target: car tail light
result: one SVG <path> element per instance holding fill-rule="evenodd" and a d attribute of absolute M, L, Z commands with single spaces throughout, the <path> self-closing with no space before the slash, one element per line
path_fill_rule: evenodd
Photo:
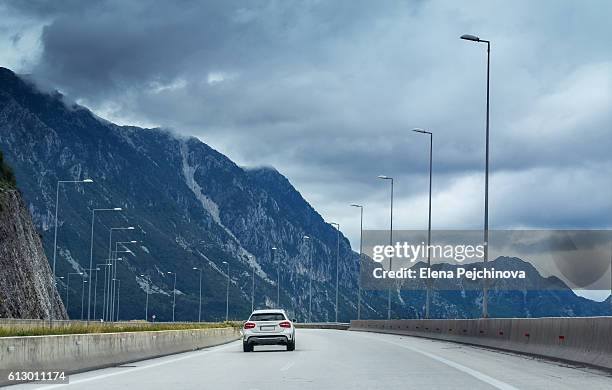
<path fill-rule="evenodd" d="M 291 323 L 288 321 L 284 321 L 280 323 L 279 322 L 279 326 L 282 328 L 291 328 Z"/>
<path fill-rule="evenodd" d="M 244 329 L 251 329 L 255 328 L 256 324 L 252 322 L 246 322 L 244 325 Z"/>

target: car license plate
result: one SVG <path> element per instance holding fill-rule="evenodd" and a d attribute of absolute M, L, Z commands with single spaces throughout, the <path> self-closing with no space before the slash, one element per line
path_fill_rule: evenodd
<path fill-rule="evenodd" d="M 274 325 L 269 325 L 267 326 L 262 326 L 261 325 L 260 330 L 265 331 L 272 331 L 276 328 L 275 327 Z"/>

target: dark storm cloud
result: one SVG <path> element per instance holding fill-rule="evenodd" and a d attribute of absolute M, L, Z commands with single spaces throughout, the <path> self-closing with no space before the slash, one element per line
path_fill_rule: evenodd
<path fill-rule="evenodd" d="M 400 227 L 422 227 L 426 221 L 427 139 L 409 130 L 418 126 L 435 131 L 434 225 L 448 228 L 481 226 L 484 147 L 485 47 L 457 39 L 463 33 L 477 33 L 492 41 L 491 222 L 493 226 L 605 226 L 612 207 L 608 174 L 611 167 L 609 133 L 612 122 L 612 56 L 608 41 L 612 28 L 607 19 L 612 7 L 607 2 L 539 1 L 389 1 L 204 1 L 155 2 L 118 0 L 90 2 L 7 2 L 3 3 L 25 20 L 40 22 L 40 57 L 26 71 L 88 105 L 103 117 L 123 122 L 173 127 L 181 133 L 195 135 L 244 165 L 273 165 L 286 174 L 325 217 L 338 220 L 354 239 L 356 216 L 347 204 L 355 201 L 367 203 L 366 225 L 378 228 L 386 226 L 387 184 L 375 179 L 379 173 L 396 177 L 397 223 Z"/>

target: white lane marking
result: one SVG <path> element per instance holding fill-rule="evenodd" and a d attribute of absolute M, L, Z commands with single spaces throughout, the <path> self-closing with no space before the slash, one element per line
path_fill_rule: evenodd
<path fill-rule="evenodd" d="M 295 363 L 292 361 L 290 361 L 286 363 L 280 370 L 281 371 L 286 371 L 290 369 Z"/>
<path fill-rule="evenodd" d="M 55 389 L 73 385 L 107 378 L 113 376 L 126 374 L 147 369 L 196 357 L 224 350 L 235 346 L 236 342 L 231 342 L 226 345 L 204 349 L 198 352 L 183 354 L 180 356 L 173 358 L 162 357 L 163 360 L 159 362 L 147 364 L 143 366 L 126 368 L 119 366 L 106 368 L 108 369 L 113 368 L 121 368 L 121 370 L 86 378 L 74 380 L 69 379 L 69 383 L 65 384 L 56 384 L 33 388 L 39 390 Z"/>
<path fill-rule="evenodd" d="M 462 365 L 453 361 L 444 358 L 428 352 L 400 343 L 380 338 L 361 335 L 360 336 L 373 339 L 378 340 L 404 348 L 423 355 L 427 357 L 447 365 L 484 382 L 500 390 L 518 390 L 516 387 L 496 379 L 478 371 Z"/>

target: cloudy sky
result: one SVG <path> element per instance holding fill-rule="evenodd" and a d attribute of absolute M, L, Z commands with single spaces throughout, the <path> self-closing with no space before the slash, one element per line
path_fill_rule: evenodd
<path fill-rule="evenodd" d="M 272 165 L 284 174 L 328 221 L 338 221 L 356 248 L 358 244 L 358 210 L 348 206 L 352 201 L 365 204 L 365 228 L 378 229 L 388 226 L 389 183 L 376 179 L 379 173 L 395 177 L 395 227 L 400 228 L 427 228 L 427 137 L 409 131 L 416 126 L 434 131 L 433 228 L 481 228 L 483 207 L 486 46 L 458 39 L 467 32 L 492 41 L 491 76 L 491 134 L 490 227 L 603 227 L 612 225 L 612 161 L 610 133 L 612 122 L 612 51 L 610 47 L 612 3 L 605 1 L 339 1 L 121 1 L 0 1 L 0 65 L 31 74 L 41 83 L 58 89 L 105 118 L 124 124 L 169 127 L 182 134 L 195 135 L 243 166 Z"/>

